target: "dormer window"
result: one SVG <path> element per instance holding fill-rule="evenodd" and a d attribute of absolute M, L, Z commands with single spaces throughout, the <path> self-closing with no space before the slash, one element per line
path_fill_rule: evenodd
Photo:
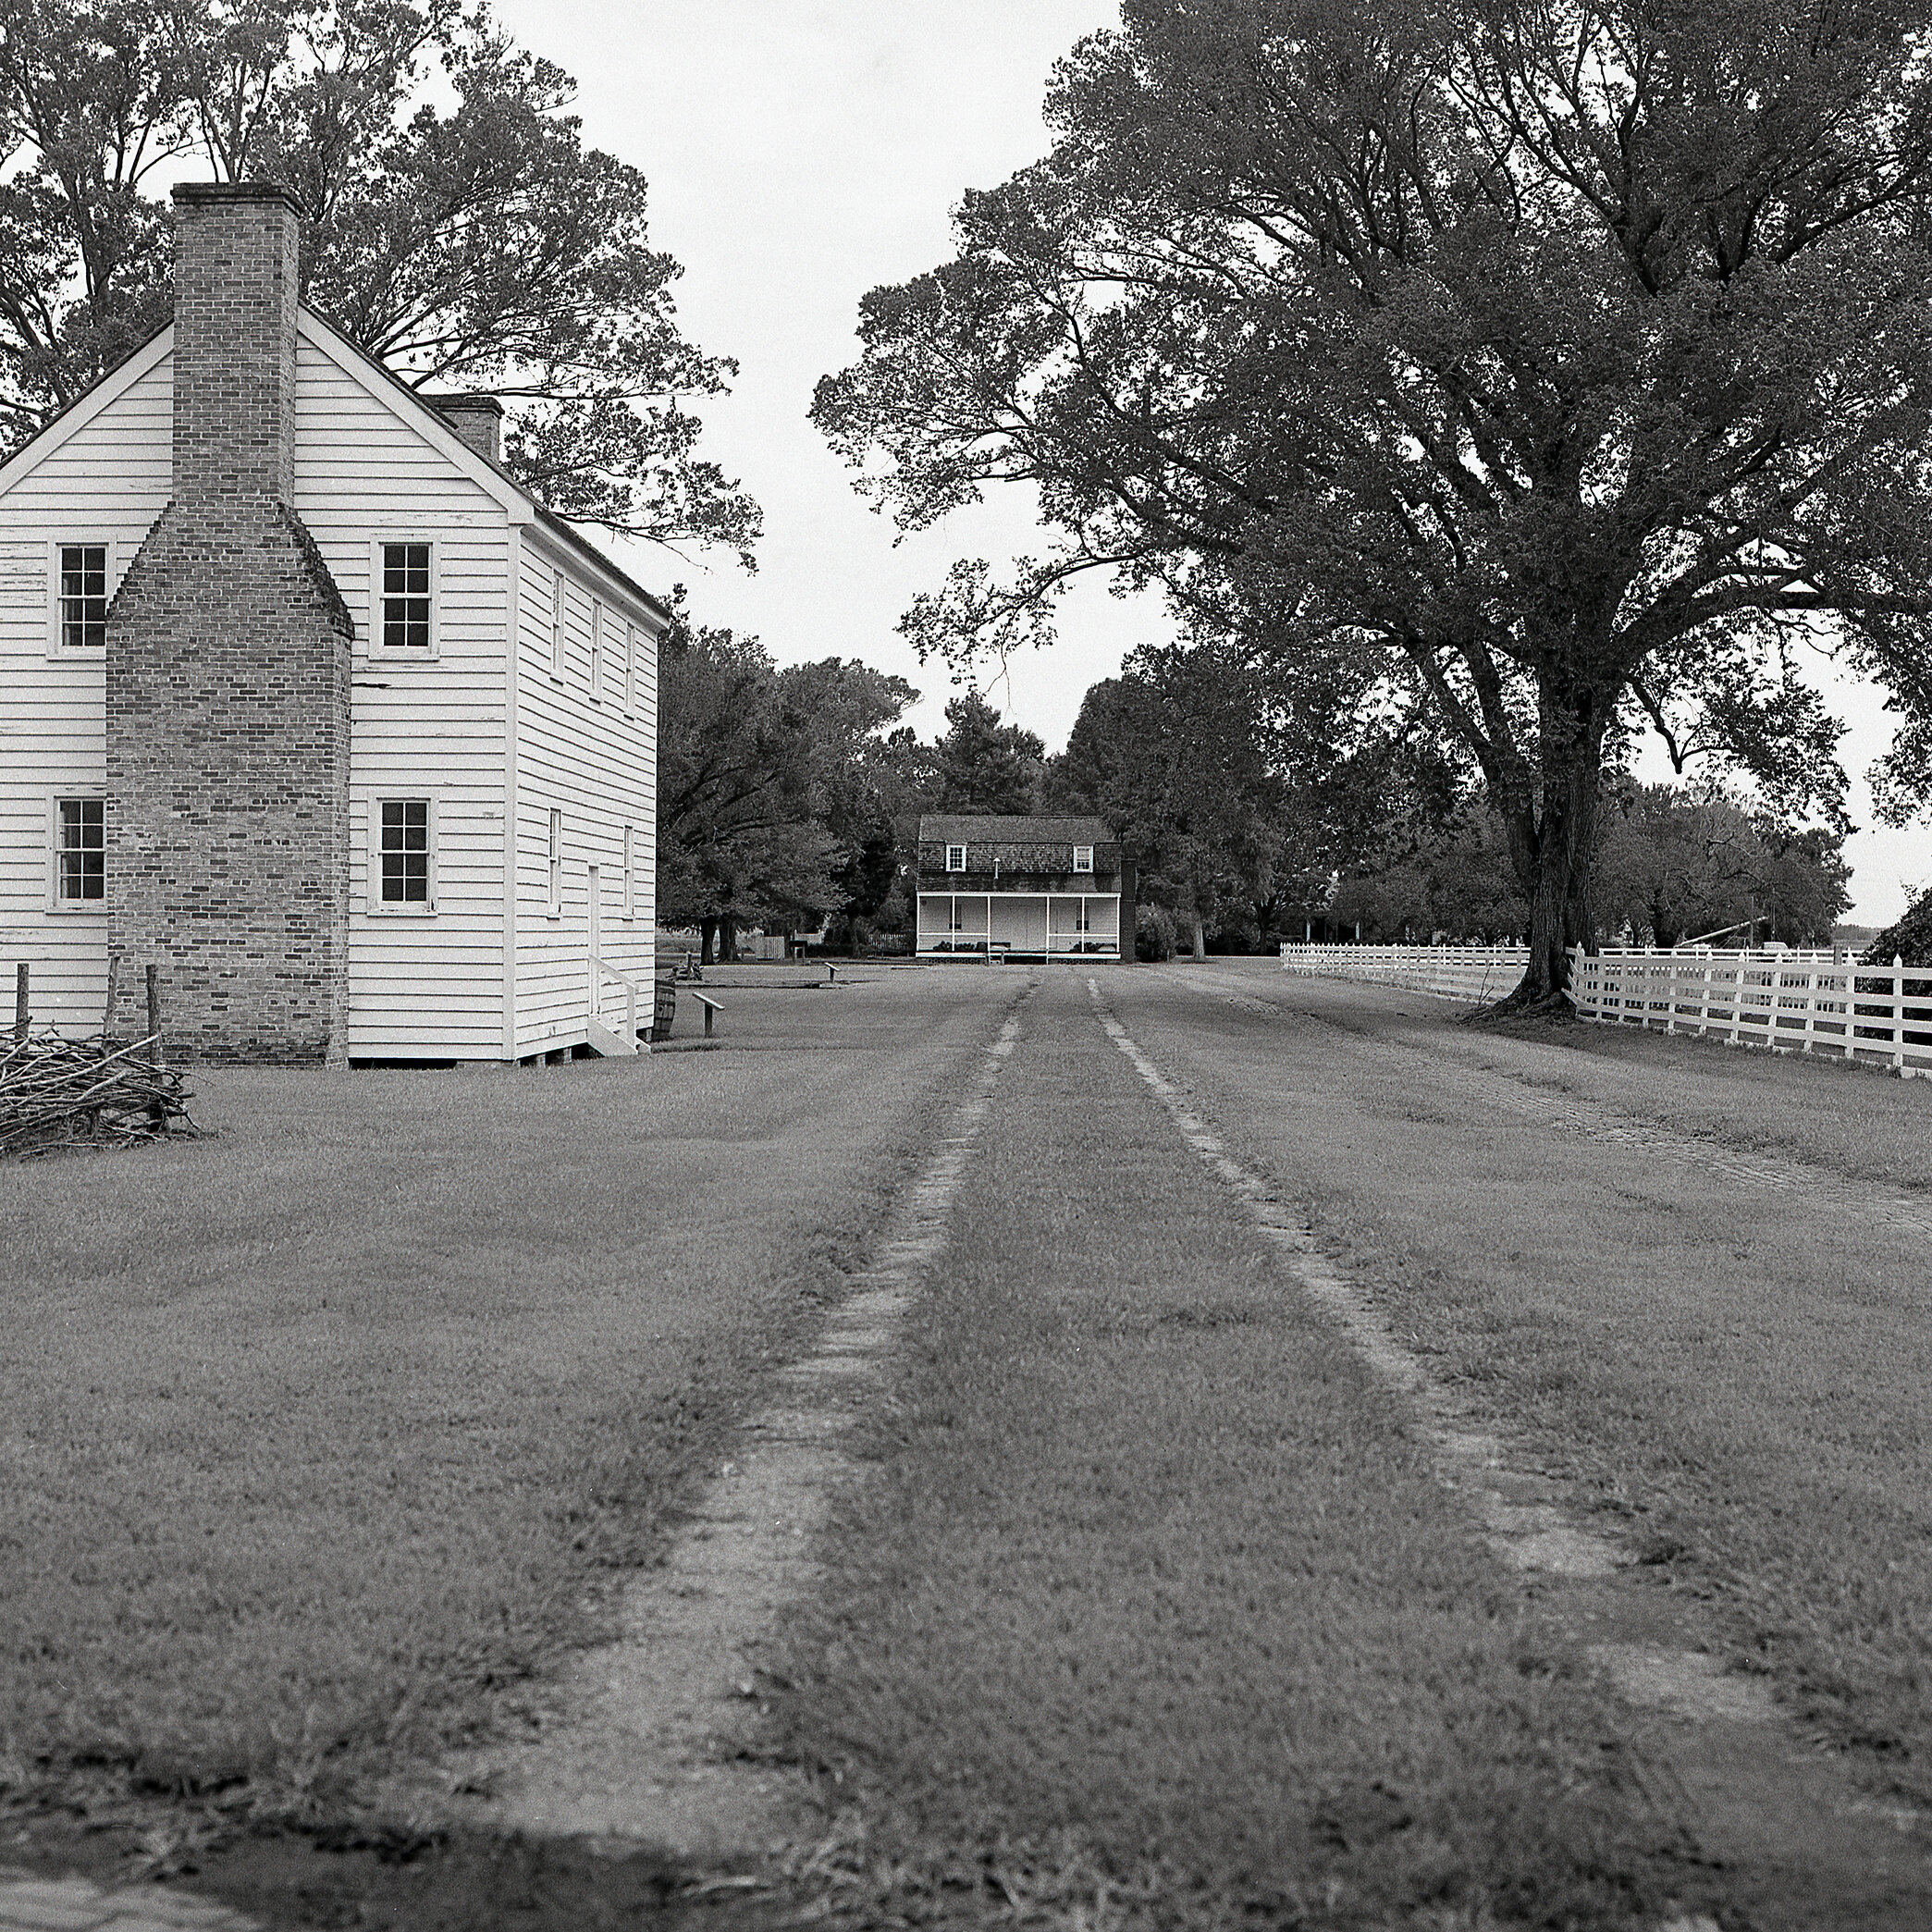
<path fill-rule="evenodd" d="M 1092 874 L 1094 868 L 1094 847 L 1090 845 L 1077 845 L 1073 846 L 1073 872 Z"/>
<path fill-rule="evenodd" d="M 966 869 L 966 846 L 963 843 L 946 845 L 945 869 L 950 873 L 964 873 Z"/>

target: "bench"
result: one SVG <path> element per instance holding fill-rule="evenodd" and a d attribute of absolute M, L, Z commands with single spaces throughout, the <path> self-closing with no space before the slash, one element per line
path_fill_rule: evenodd
<path fill-rule="evenodd" d="M 722 1003 L 704 993 L 693 991 L 692 995 L 705 1010 L 705 1038 L 712 1038 L 715 1015 L 723 1010 Z"/>

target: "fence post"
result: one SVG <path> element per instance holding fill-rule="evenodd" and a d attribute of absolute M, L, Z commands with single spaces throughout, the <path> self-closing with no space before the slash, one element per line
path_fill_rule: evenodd
<path fill-rule="evenodd" d="M 30 966 L 23 961 L 17 966 L 14 1036 L 17 1042 L 24 1042 L 28 1035 L 30 1024 Z"/>
<path fill-rule="evenodd" d="M 1808 1054 L 1812 1052 L 1815 1041 L 1815 1029 L 1818 977 L 1817 969 L 1815 964 L 1807 977 L 1806 1002 L 1802 1052 Z"/>
<path fill-rule="evenodd" d="M 1740 1044 L 1742 1017 L 1745 962 L 1741 954 L 1735 962 L 1731 969 L 1730 1007 L 1730 1023 L 1728 1034 L 1728 1044 Z"/>
<path fill-rule="evenodd" d="M 1905 1064 L 1903 1033 L 1904 1029 L 1903 963 L 1901 954 L 1895 953 L 1892 967 L 1893 980 L 1891 993 L 1891 1036 L 1893 1047 L 1892 1065 L 1902 1073 Z"/>

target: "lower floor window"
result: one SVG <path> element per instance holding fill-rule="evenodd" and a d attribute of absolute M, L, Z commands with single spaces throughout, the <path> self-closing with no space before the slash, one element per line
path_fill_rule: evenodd
<path fill-rule="evenodd" d="M 62 903 L 98 901 L 105 898 L 105 801 L 99 798 L 64 798 L 56 801 L 56 898 Z"/>
<path fill-rule="evenodd" d="M 428 800 L 391 799 L 381 801 L 380 825 L 381 900 L 386 904 L 428 904 L 430 897 L 430 808 Z"/>

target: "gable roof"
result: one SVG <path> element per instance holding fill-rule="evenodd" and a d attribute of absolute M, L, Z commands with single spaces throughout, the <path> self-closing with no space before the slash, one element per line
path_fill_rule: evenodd
<path fill-rule="evenodd" d="M 1101 844 L 1114 843 L 1113 834 L 1099 818 L 1070 816 L 924 814 L 918 821 L 919 843 L 1028 843 Z"/>
<path fill-rule="evenodd" d="M 668 625 L 671 610 L 573 526 L 547 508 L 499 463 L 493 463 L 458 436 L 447 418 L 378 359 L 341 335 L 303 304 L 297 311 L 297 334 L 305 334 L 368 390 L 398 412 L 445 457 L 498 499 L 513 520 L 534 523 L 586 563 L 606 575 Z M 174 324 L 170 321 L 75 399 L 0 466 L 0 497 L 152 370 L 173 350 Z"/>

